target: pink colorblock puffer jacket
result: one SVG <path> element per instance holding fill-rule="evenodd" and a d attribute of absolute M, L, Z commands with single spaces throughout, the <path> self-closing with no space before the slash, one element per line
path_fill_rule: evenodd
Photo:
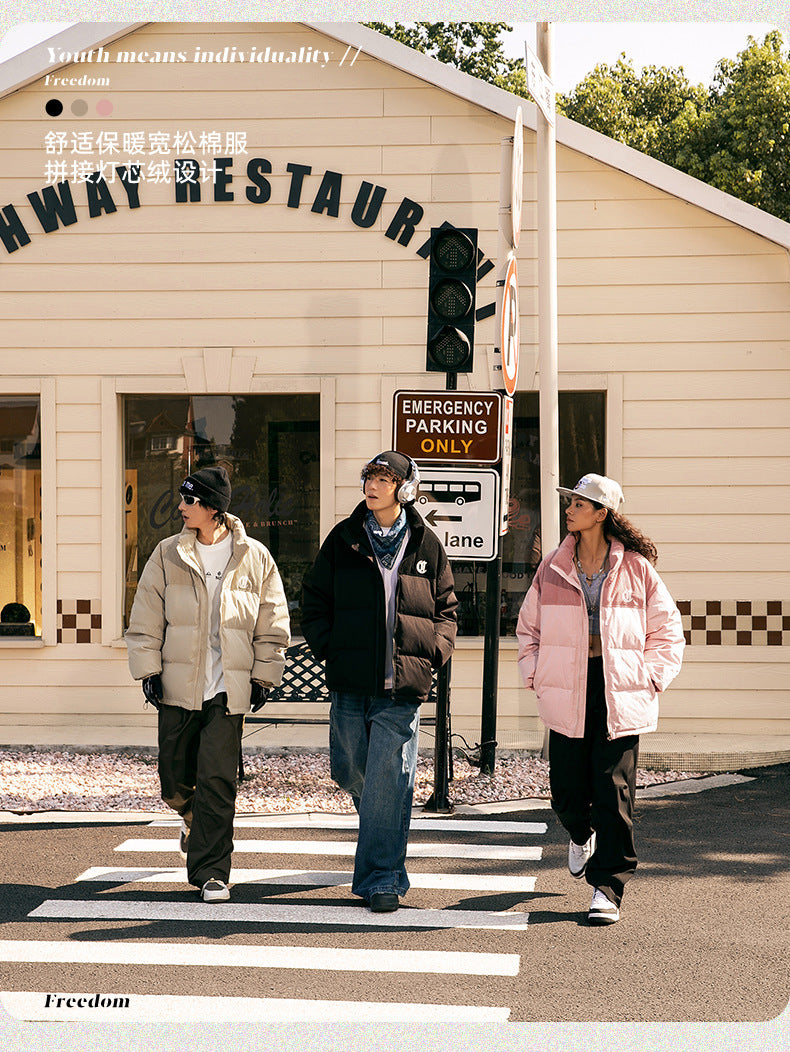
<path fill-rule="evenodd" d="M 680 670 L 684 645 L 681 616 L 665 585 L 649 562 L 635 552 L 625 551 L 622 542 L 611 540 L 610 569 L 602 588 L 600 618 L 609 736 L 614 738 L 656 730 L 658 715 L 658 694 L 665 690 Z M 575 537 L 570 533 L 560 546 L 543 560 L 521 607 L 517 628 L 519 666 L 525 686 L 536 692 L 539 716 L 547 727 L 569 737 L 583 738 L 589 641 L 586 605 L 574 563 Z"/>

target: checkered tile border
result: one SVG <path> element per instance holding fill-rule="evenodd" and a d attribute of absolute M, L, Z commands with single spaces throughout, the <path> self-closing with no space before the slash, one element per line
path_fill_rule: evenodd
<path fill-rule="evenodd" d="M 62 599 L 57 601 L 57 643 L 101 643 L 101 603 L 98 599 L 88 600 L 83 599 L 75 600 Z"/>
<path fill-rule="evenodd" d="M 718 601 L 704 600 L 685 600 L 677 603 L 682 619 L 686 643 L 692 646 L 781 646 L 790 642 L 790 603 L 779 600 L 745 601 L 735 600 Z"/>

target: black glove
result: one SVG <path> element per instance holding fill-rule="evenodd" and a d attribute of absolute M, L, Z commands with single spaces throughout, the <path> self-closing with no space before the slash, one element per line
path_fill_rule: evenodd
<path fill-rule="evenodd" d="M 161 674 L 156 674 L 146 677 L 142 681 L 142 688 L 146 701 L 159 711 L 163 696 L 163 692 Z"/>
<path fill-rule="evenodd" d="M 250 699 L 251 707 L 251 711 L 255 713 L 264 706 L 268 698 L 269 688 L 264 686 L 259 681 L 251 681 L 251 695 Z"/>

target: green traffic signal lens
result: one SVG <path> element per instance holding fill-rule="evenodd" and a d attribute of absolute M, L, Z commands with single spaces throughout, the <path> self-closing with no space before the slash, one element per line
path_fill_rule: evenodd
<path fill-rule="evenodd" d="M 429 344 L 428 349 L 429 356 L 435 365 L 441 369 L 452 371 L 459 369 L 468 361 L 471 351 L 470 342 L 463 332 L 446 324 Z"/>
<path fill-rule="evenodd" d="M 469 267 L 475 259 L 476 249 L 471 239 L 460 230 L 448 228 L 436 236 L 432 249 L 434 259 L 442 269 L 450 273 L 455 273 Z"/>
<path fill-rule="evenodd" d="M 456 279 L 445 279 L 436 284 L 431 294 L 431 304 L 434 311 L 441 320 L 449 322 L 454 322 L 466 317 L 472 307 L 473 299 L 472 293 L 466 284 Z"/>

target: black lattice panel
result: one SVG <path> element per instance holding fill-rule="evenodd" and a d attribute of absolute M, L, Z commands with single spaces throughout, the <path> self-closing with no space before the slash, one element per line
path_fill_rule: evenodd
<path fill-rule="evenodd" d="M 315 661 L 306 642 L 290 646 L 286 651 L 286 663 L 281 684 L 270 693 L 270 701 L 324 702 L 329 699 L 325 684 L 323 665 Z"/>
<path fill-rule="evenodd" d="M 314 659 L 307 643 L 303 642 L 293 645 L 286 650 L 286 663 L 281 684 L 270 692 L 269 698 L 270 702 L 325 702 L 330 699 L 325 684 L 324 667 Z M 436 676 L 434 675 L 428 700 L 432 702 L 436 701 Z"/>

